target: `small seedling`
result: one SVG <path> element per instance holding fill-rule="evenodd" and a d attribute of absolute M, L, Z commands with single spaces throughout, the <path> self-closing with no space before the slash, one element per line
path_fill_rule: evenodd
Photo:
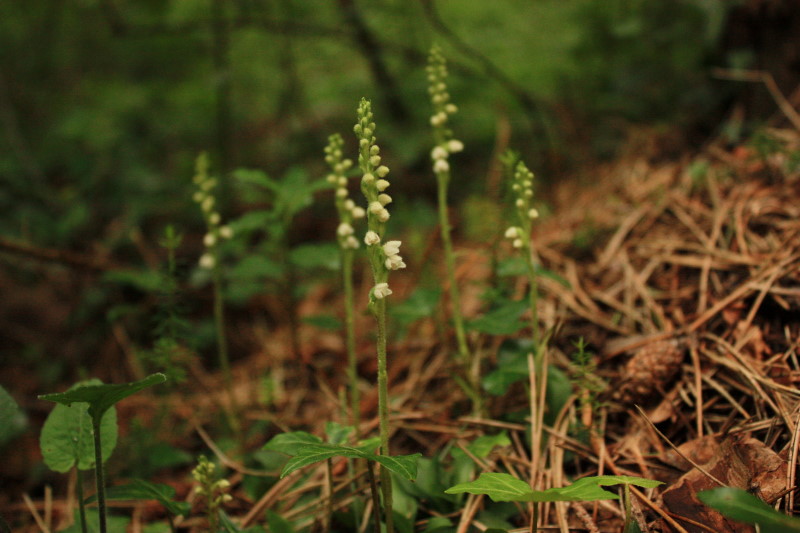
<path fill-rule="evenodd" d="M 90 384 L 71 389 L 62 393 L 40 395 L 39 399 L 55 402 L 69 408 L 72 404 L 81 403 L 89 404 L 86 411 L 90 420 L 94 454 L 94 466 L 99 517 L 100 533 L 106 533 L 107 525 L 103 463 L 110 455 L 110 451 L 104 452 L 102 448 L 104 415 L 117 403 L 127 397 L 148 387 L 166 381 L 166 375 L 158 373 L 149 376 L 142 380 L 125 384 Z M 80 458 L 86 454 L 83 439 L 74 434 L 68 438 L 76 438 L 77 447 L 68 446 L 62 467 L 71 460 L 77 462 L 80 468 Z M 85 438 L 85 430 L 82 426 L 82 411 L 77 412 L 78 429 Z M 51 446 L 49 436 L 42 446 Z M 116 424 L 114 419 L 114 435 L 116 435 Z M 65 417 L 75 417 L 74 414 L 65 415 Z M 75 427 L 71 422 L 66 427 Z M 74 452 L 70 460 L 66 457 Z M 110 431 L 106 425 L 106 435 Z"/>
<path fill-rule="evenodd" d="M 532 531 L 536 532 L 537 522 L 538 504 L 544 502 L 575 501 L 618 500 L 619 496 L 603 489 L 602 487 L 622 484 L 627 486 L 631 485 L 647 488 L 655 488 L 663 483 L 658 481 L 629 476 L 594 476 L 582 478 L 569 486 L 544 490 L 534 490 L 525 482 L 509 474 L 501 473 L 483 473 L 477 480 L 454 486 L 444 491 L 449 494 L 468 493 L 472 494 L 487 495 L 495 502 L 529 502 L 533 503 Z"/>

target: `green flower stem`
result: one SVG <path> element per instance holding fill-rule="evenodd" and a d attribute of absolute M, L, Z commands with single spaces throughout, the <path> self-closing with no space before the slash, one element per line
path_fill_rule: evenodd
<path fill-rule="evenodd" d="M 242 437 L 238 417 L 238 407 L 233 388 L 233 382 L 228 353 L 225 324 L 221 268 L 218 261 L 215 261 L 212 272 L 214 289 L 214 317 L 217 341 L 218 357 L 220 367 L 222 372 L 226 390 L 228 396 L 230 407 L 226 412 L 228 413 L 228 421 L 231 429 L 238 438 Z"/>
<path fill-rule="evenodd" d="M 373 308 L 377 322 L 377 346 L 378 368 L 377 373 L 379 401 L 379 430 L 381 442 L 381 455 L 387 456 L 391 455 L 389 445 L 390 432 L 389 419 L 387 358 L 386 341 L 386 303 L 385 299 L 376 300 Z M 393 502 L 391 473 L 381 465 L 380 472 L 386 528 L 387 533 L 393 533 Z"/>
<path fill-rule="evenodd" d="M 82 533 L 87 533 L 86 517 L 86 513 L 84 499 L 83 476 L 82 472 L 76 467 L 75 471 L 77 475 L 76 482 L 76 487 L 78 500 L 79 510 L 79 517 L 81 525 L 81 529 Z"/>
<path fill-rule="evenodd" d="M 355 429 L 357 439 L 360 425 L 360 394 L 358 384 L 358 372 L 355 342 L 355 323 L 353 273 L 353 251 L 341 249 L 345 308 L 345 325 L 346 345 L 348 361 L 348 374 L 350 385 L 350 399 L 352 423 Z"/>
<path fill-rule="evenodd" d="M 367 471 L 373 502 L 373 507 L 375 516 L 374 525 L 374 533 L 381 533 L 380 520 L 380 510 L 381 508 L 379 495 L 375 476 L 372 463 L 367 460 Z"/>
<path fill-rule="evenodd" d="M 92 425 L 94 441 L 95 457 L 95 473 L 96 491 L 98 504 L 99 524 L 100 533 L 107 533 L 106 514 L 106 506 L 102 451 L 101 445 L 100 426 L 100 421 L 101 417 L 92 417 Z"/>

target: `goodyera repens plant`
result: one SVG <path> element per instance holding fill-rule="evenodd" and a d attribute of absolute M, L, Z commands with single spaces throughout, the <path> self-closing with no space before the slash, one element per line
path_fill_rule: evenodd
<path fill-rule="evenodd" d="M 446 82 L 448 73 L 445 59 L 440 48 L 434 45 L 430 51 L 427 68 L 428 89 L 433 107 L 433 113 L 430 120 L 433 131 L 435 145 L 431 152 L 434 173 L 437 180 L 439 224 L 444 251 L 444 257 L 448 280 L 453 322 L 458 348 L 458 353 L 468 382 L 463 387 L 471 399 L 474 413 L 479 416 L 481 411 L 480 384 L 480 362 L 472 359 L 467 341 L 463 317 L 461 311 L 460 294 L 455 275 L 455 256 L 450 234 L 451 230 L 448 214 L 447 194 L 452 171 L 448 160 L 450 154 L 461 152 L 464 147 L 462 142 L 454 138 L 453 132 L 449 125 L 449 117 L 457 112 L 457 106 L 451 102 Z"/>
<path fill-rule="evenodd" d="M 362 172 L 361 189 L 368 202 L 367 214 L 368 230 L 364 239 L 375 284 L 370 292 L 369 307 L 376 318 L 377 328 L 378 389 L 381 455 L 390 456 L 389 441 L 389 422 L 386 338 L 386 297 L 392 294 L 388 281 L 390 271 L 405 268 L 405 263 L 399 253 L 401 242 L 396 240 L 383 242 L 386 222 L 391 218 L 386 206 L 393 200 L 385 191 L 390 186 L 386 178 L 390 169 L 381 163 L 380 149 L 376 143 L 375 126 L 370 101 L 363 97 L 357 109 L 358 122 L 353 128 L 359 143 L 358 164 Z M 392 510 L 392 488 L 390 474 L 386 468 L 381 465 L 381 487 L 387 533 L 393 533 Z"/>
<path fill-rule="evenodd" d="M 221 216 L 215 208 L 216 202 L 214 191 L 218 183 L 216 179 L 208 175 L 209 164 L 207 154 L 201 152 L 196 161 L 196 169 L 193 181 L 197 187 L 197 191 L 193 194 L 193 200 L 199 204 L 206 226 L 206 233 L 203 240 L 206 250 L 199 260 L 200 267 L 211 270 L 214 290 L 214 315 L 216 331 L 219 364 L 222 371 L 230 406 L 229 421 L 231 428 L 235 433 L 239 433 L 238 411 L 234 393 L 226 339 L 222 287 L 222 271 L 220 266 L 218 245 L 221 239 L 229 239 L 234 234 L 228 225 L 221 225 Z"/>
<path fill-rule="evenodd" d="M 331 173 L 326 177 L 327 181 L 335 187 L 335 203 L 339 217 L 339 224 L 336 232 L 341 256 L 345 309 L 345 334 L 348 359 L 348 376 L 350 384 L 350 401 L 352 424 L 357 430 L 360 424 L 359 409 L 360 401 L 355 344 L 353 272 L 354 251 L 360 246 L 359 241 L 354 235 L 355 231 L 353 225 L 354 221 L 365 217 L 366 212 L 349 197 L 346 173 L 353 165 L 352 160 L 343 158 L 343 138 L 338 134 L 329 136 L 329 143 L 325 149 L 325 159 L 331 168 Z"/>
<path fill-rule="evenodd" d="M 192 470 L 192 476 L 197 483 L 194 490 L 200 496 L 205 500 L 209 531 L 214 532 L 219 531 L 219 511 L 223 504 L 232 500 L 232 496 L 226 492 L 230 486 L 230 482 L 226 479 L 216 479 L 215 473 L 216 465 L 208 460 L 205 456 L 201 455 L 198 459 L 198 465 Z"/>

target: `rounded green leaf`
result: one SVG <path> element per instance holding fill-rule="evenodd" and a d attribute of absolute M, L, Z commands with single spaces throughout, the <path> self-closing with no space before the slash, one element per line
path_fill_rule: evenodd
<path fill-rule="evenodd" d="M 46 420 L 40 435 L 40 446 L 45 464 L 54 471 L 65 473 L 75 466 L 82 471 L 94 468 L 95 459 L 91 417 L 89 416 L 87 403 L 77 402 L 69 406 L 57 404 Z M 103 417 L 100 424 L 100 434 L 102 445 L 102 458 L 104 462 L 108 459 L 116 446 L 117 436 L 117 426 L 116 411 L 112 407 Z M 70 390 L 100 384 L 100 380 L 91 380 L 74 385 Z"/>

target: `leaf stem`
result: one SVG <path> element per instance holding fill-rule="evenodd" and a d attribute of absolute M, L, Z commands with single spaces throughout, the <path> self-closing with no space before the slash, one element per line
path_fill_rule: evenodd
<path fill-rule="evenodd" d="M 107 533 L 106 514 L 106 506 L 102 452 L 100 430 L 100 424 L 102 416 L 92 416 L 92 425 L 95 455 L 95 477 L 99 519 L 99 525 L 100 533 Z"/>

